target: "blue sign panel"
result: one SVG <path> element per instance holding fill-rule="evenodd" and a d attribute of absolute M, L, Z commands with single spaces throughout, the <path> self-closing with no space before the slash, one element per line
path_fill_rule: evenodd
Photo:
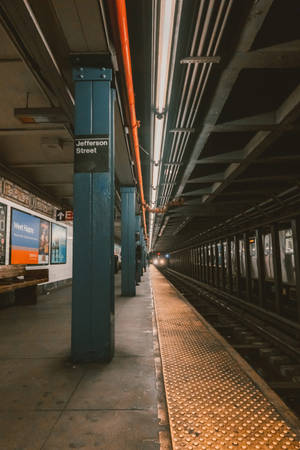
<path fill-rule="evenodd" d="M 52 223 L 52 228 L 51 251 L 51 264 L 65 264 L 66 262 L 67 235 L 67 229 L 64 227 Z"/>

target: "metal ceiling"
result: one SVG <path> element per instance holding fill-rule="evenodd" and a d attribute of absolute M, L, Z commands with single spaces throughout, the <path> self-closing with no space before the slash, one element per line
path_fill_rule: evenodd
<path fill-rule="evenodd" d="M 171 209 L 165 214 L 157 214 L 154 229 L 154 249 L 162 251 L 168 251 L 185 246 L 196 239 L 203 240 L 208 233 L 216 235 L 254 221 L 263 221 L 275 211 L 285 211 L 298 204 L 299 197 L 300 167 L 299 151 L 300 75 L 300 3 L 296 0 L 263 0 L 242 2 L 235 0 L 202 0 L 183 2 L 176 1 L 182 5 L 178 34 L 178 46 L 172 49 L 176 60 L 171 76 L 173 83 L 168 110 L 167 130 L 164 145 L 157 206 L 164 206 L 173 198 L 182 197 L 186 200 L 183 206 Z M 130 16 L 133 55 L 143 39 L 150 40 L 149 25 L 137 43 L 141 21 L 146 22 L 142 8 L 137 7 Z M 148 52 L 142 56 L 135 67 L 135 78 L 137 102 L 143 86 L 140 80 L 141 65 L 146 67 L 151 57 Z M 141 120 L 147 122 L 151 105 L 148 105 L 148 117 L 140 107 L 139 112 Z M 151 139 L 145 134 L 142 145 L 151 150 Z M 146 89 L 144 96 L 149 96 L 150 84 Z M 136 26 L 138 17 L 143 17 Z"/>
<path fill-rule="evenodd" d="M 73 188 L 73 121 L 74 107 L 71 57 L 75 53 L 87 53 L 108 54 L 108 47 L 102 15 L 101 4 L 98 0 L 44 0 L 41 5 L 40 0 L 2 0 L 0 6 L 0 86 L 1 109 L 0 114 L 0 123 L 1 173 L 21 185 L 62 206 L 72 206 Z M 124 122 L 119 102 L 116 109 L 115 125 L 116 135 L 116 176 L 119 184 L 131 185 L 134 183 L 127 139 L 124 129 Z M 53 108 L 60 107 L 66 119 L 64 123 L 54 124 L 22 124 L 14 115 L 14 108 L 36 108 L 47 107 Z"/>
<path fill-rule="evenodd" d="M 168 209 L 167 213 L 155 215 L 153 241 L 155 249 L 165 251 L 187 245 L 195 239 L 204 239 L 209 234 L 220 233 L 252 220 L 263 220 L 273 211 L 288 209 L 297 204 L 300 179 L 299 143 L 300 7 L 299 0 L 204 0 L 174 0 L 176 7 L 170 70 L 166 125 L 156 206 L 163 207 L 176 197 L 184 197 L 185 205 Z M 93 53 L 106 54 L 113 51 L 107 40 L 104 17 L 109 0 L 44 0 L 42 9 L 40 0 L 2 0 L 0 4 L 0 94 L 2 107 L 0 113 L 0 173 L 43 197 L 65 206 L 72 206 L 73 142 L 73 84 L 71 78 L 71 56 L 75 53 Z M 153 110 L 151 91 L 155 82 L 154 61 L 157 56 L 157 38 L 153 25 L 161 0 L 126 0 L 132 57 L 137 116 L 141 123 L 139 135 L 146 202 L 150 203 L 151 182 L 150 168 L 153 157 L 153 139 L 151 125 Z M 124 98 L 120 78 L 117 72 L 119 99 L 116 117 L 116 174 L 120 185 L 134 185 L 128 137 L 124 131 L 127 120 L 126 114 L 120 106 Z M 14 115 L 14 108 L 60 107 L 66 119 L 63 124 L 22 124 Z M 113 34 L 107 25 L 109 38 L 113 41 Z"/>

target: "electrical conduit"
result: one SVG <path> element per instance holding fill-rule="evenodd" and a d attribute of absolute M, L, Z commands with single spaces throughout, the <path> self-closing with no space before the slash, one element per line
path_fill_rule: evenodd
<path fill-rule="evenodd" d="M 133 84 L 132 73 L 131 59 L 129 41 L 127 18 L 126 7 L 125 0 L 115 0 L 115 8 L 117 19 L 118 28 L 121 47 L 123 65 L 128 99 L 132 134 L 133 139 L 137 173 L 139 187 L 142 206 L 144 228 L 146 240 L 147 240 L 147 230 L 145 210 L 146 206 L 144 196 L 143 183 L 141 167 L 138 134 L 137 130 L 138 126 L 136 118 L 135 104 Z"/>

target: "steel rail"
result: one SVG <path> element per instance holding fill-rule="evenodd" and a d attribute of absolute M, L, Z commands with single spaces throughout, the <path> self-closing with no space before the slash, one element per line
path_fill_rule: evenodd
<path fill-rule="evenodd" d="M 204 290 L 208 294 L 216 295 L 216 300 L 212 300 L 223 308 L 230 312 L 234 312 L 234 308 L 243 312 L 245 323 L 247 320 L 247 315 L 256 316 L 261 320 L 268 322 L 270 326 L 275 327 L 279 325 L 285 330 L 285 334 L 298 340 L 300 329 L 300 324 L 253 304 L 249 303 L 242 299 L 219 289 L 219 288 L 208 285 L 180 272 L 168 268 L 166 273 L 170 272 L 175 277 L 179 279 L 181 283 L 187 284 L 188 287 L 192 288 L 192 287 Z M 250 322 L 260 333 L 271 339 L 278 345 L 284 345 L 286 351 L 295 356 L 300 360 L 300 350 L 298 346 L 292 345 L 285 341 L 283 344 L 282 340 L 268 329 L 261 326 L 261 324 L 256 324 Z"/>

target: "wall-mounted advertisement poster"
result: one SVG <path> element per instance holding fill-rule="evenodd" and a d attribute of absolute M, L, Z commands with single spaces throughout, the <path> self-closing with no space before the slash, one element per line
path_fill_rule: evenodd
<path fill-rule="evenodd" d="M 53 223 L 52 224 L 52 228 L 51 251 L 51 264 L 65 264 L 66 262 L 67 235 L 67 230 L 65 227 L 57 225 Z"/>
<path fill-rule="evenodd" d="M 10 255 L 11 264 L 49 264 L 49 238 L 50 226 L 49 222 L 24 212 L 12 208 L 11 221 L 11 251 Z"/>
<path fill-rule="evenodd" d="M 0 265 L 5 265 L 6 242 L 6 228 L 7 210 L 7 206 L 1 203 L 0 204 Z"/>

